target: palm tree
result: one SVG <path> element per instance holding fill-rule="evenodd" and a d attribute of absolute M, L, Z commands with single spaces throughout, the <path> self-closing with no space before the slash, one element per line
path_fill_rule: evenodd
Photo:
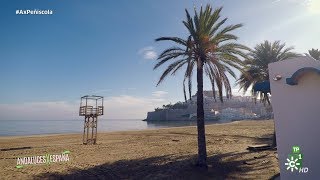
<path fill-rule="evenodd" d="M 318 49 L 313 49 L 312 47 L 312 49 L 308 51 L 310 56 L 317 60 L 320 60 L 320 50 Z"/>
<path fill-rule="evenodd" d="M 295 48 L 291 47 L 285 48 L 285 43 L 282 44 L 278 41 L 270 42 L 266 40 L 262 43 L 256 45 L 254 49 L 250 51 L 248 57 L 244 62 L 245 66 L 244 71 L 240 76 L 236 83 L 240 86 L 240 90 L 243 90 L 243 93 L 247 92 L 249 89 L 251 87 L 258 83 L 269 81 L 268 64 L 274 62 L 281 61 L 286 59 L 301 56 L 298 54 L 291 51 Z M 266 101 L 270 107 L 270 102 L 269 97 L 267 92 L 261 92 L 261 91 L 257 93 L 252 90 L 253 95 L 255 98 L 260 95 L 260 99 L 265 105 Z M 276 146 L 275 135 L 274 132 L 273 146 Z"/>
<path fill-rule="evenodd" d="M 291 47 L 285 48 L 285 43 L 281 44 L 280 41 L 269 42 L 267 40 L 262 43 L 256 45 L 254 49 L 249 51 L 248 58 L 244 62 L 245 66 L 244 71 L 240 76 L 240 77 L 237 81 L 237 85 L 240 85 L 240 90 L 243 90 L 243 93 L 247 92 L 253 85 L 260 82 L 269 81 L 268 64 L 274 62 L 281 61 L 290 58 L 297 57 L 300 55 L 291 51 L 295 48 Z M 260 100 L 265 103 L 266 102 L 270 103 L 268 94 L 264 92 L 260 92 L 259 94 L 252 92 L 255 97 L 260 95 Z"/>
<path fill-rule="evenodd" d="M 242 24 L 223 26 L 227 19 L 228 18 L 220 19 L 220 14 L 222 7 L 213 10 L 208 4 L 203 12 L 202 6 L 199 14 L 195 9 L 195 13 L 193 19 L 187 9 L 186 11 L 186 20 L 182 22 L 188 31 L 187 38 L 171 37 L 161 37 L 155 40 L 158 41 L 170 41 L 175 43 L 177 45 L 163 51 L 158 58 L 158 63 L 153 67 L 156 69 L 165 63 L 170 61 L 170 63 L 161 76 L 157 84 L 158 86 L 169 74 L 174 75 L 176 71 L 187 65 L 184 77 L 185 77 L 184 82 L 187 80 L 190 88 L 191 84 L 192 71 L 196 68 L 197 76 L 197 120 L 198 142 L 198 160 L 197 165 L 201 167 L 207 167 L 207 158 L 205 134 L 204 117 L 203 92 L 203 71 L 209 78 L 213 86 L 213 92 L 216 86 L 220 95 L 220 99 L 222 102 L 222 91 L 225 90 L 227 96 L 231 97 L 231 86 L 226 74 L 229 74 L 235 78 L 236 76 L 231 67 L 238 69 L 241 69 L 242 61 L 238 58 L 247 56 L 242 50 L 248 50 L 248 48 L 235 42 L 239 38 L 231 33 L 232 31 L 242 27 Z"/>

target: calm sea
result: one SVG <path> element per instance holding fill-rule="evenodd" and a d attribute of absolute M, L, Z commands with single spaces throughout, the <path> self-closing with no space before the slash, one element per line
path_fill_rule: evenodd
<path fill-rule="evenodd" d="M 9 136 L 30 135 L 49 134 L 72 133 L 82 133 L 83 131 L 84 122 L 81 120 L 0 120 L 0 136 Z M 134 130 L 153 129 L 170 127 L 191 126 L 196 125 L 196 121 L 164 121 L 148 122 L 140 120 L 132 120 L 134 119 L 126 120 L 122 119 L 120 120 L 98 120 L 98 132 L 124 131 L 129 130 Z M 210 124 L 230 122 L 231 121 L 207 121 L 206 124 Z"/>

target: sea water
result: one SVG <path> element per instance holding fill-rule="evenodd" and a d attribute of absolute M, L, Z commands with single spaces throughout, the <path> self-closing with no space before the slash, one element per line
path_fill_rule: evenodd
<path fill-rule="evenodd" d="M 14 136 L 29 135 L 52 134 L 75 133 L 82 133 L 84 125 L 84 120 L 77 120 L 0 120 L 0 136 Z M 123 119 L 103 120 L 98 119 L 98 132 L 107 132 L 118 131 L 137 130 L 152 129 L 172 127 L 191 126 L 195 126 L 197 121 L 143 121 L 139 119 Z M 223 121 L 207 121 L 206 124 L 223 123 L 231 121 Z"/>

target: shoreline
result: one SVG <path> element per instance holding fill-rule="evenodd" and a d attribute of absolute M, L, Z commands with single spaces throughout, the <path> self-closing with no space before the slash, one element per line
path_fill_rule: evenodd
<path fill-rule="evenodd" d="M 98 133 L 97 141 L 97 145 L 82 145 L 82 134 L 60 134 L 48 135 L 0 137 L 0 145 L 1 149 L 7 149 L 0 152 L 0 174 L 2 178 L 7 179 L 46 179 L 97 179 L 101 178 L 110 179 L 149 179 L 153 177 L 181 179 L 191 178 L 210 179 L 214 178 L 227 179 L 241 178 L 268 179 L 279 172 L 278 161 L 276 155 L 276 151 L 271 150 L 259 152 L 249 152 L 246 148 L 251 145 L 266 144 L 271 143 L 273 130 L 273 120 L 245 120 L 227 123 L 206 125 L 206 133 L 208 160 L 209 167 L 208 172 L 204 173 L 193 166 L 197 156 L 197 131 L 195 126 L 176 127 L 128 131 L 104 132 Z M 17 161 L 17 157 L 32 155 L 39 155 L 59 153 L 66 150 L 70 151 L 70 162 L 62 163 L 55 163 L 48 165 L 28 165 L 24 168 L 19 169 L 15 168 Z"/>
<path fill-rule="evenodd" d="M 77 135 L 81 134 L 82 136 L 82 133 L 76 133 L 72 132 L 74 133 L 58 133 L 40 134 L 22 135 L 11 135 L 5 136 L 7 135 L 1 136 L 0 135 L 0 139 L 11 138 L 16 138 L 31 137 L 35 137 L 50 136 L 69 135 Z M 151 128 L 141 129 L 122 130 L 106 131 L 99 131 L 99 127 L 98 130 L 98 134 L 102 133 L 103 134 L 108 133 L 125 132 L 130 131 L 128 132 L 135 131 L 145 131 L 161 129 L 181 128 L 190 127 L 196 127 L 196 125 L 186 125 L 184 126 L 166 127 Z M 207 126 L 205 127 L 214 125 L 227 124 L 236 123 L 244 121 L 262 121 L 259 119 L 255 120 L 251 119 L 249 120 L 236 120 L 229 122 L 225 122 L 215 123 L 204 125 Z M 167 121 L 155 121 L 158 122 L 169 122 Z M 268 120 L 264 120 L 266 121 L 270 120 L 271 122 L 272 120 L 273 119 L 268 119 Z M 178 122 L 181 120 L 177 121 Z"/>

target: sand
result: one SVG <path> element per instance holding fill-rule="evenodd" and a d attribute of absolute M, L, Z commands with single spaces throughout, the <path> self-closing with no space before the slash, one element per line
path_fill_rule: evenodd
<path fill-rule="evenodd" d="M 153 130 L 134 131 L 103 133 L 98 133 L 98 141 L 96 145 L 82 145 L 82 134 L 76 134 L 52 135 L 9 137 L 0 137 L 0 179 L 268 179 L 279 173 L 277 154 L 275 150 L 269 150 L 257 152 L 250 152 L 246 149 L 249 145 L 266 144 L 271 143 L 273 130 L 273 120 L 258 120 L 256 121 L 241 121 L 224 124 L 207 125 L 206 130 L 208 161 L 209 166 L 207 172 L 195 166 L 197 155 L 197 140 L 196 127 L 169 128 Z M 59 154 L 65 150 L 69 150 L 70 162 L 52 163 L 48 165 L 28 165 L 19 169 L 15 167 L 17 162 L 17 157 L 51 154 Z"/>

